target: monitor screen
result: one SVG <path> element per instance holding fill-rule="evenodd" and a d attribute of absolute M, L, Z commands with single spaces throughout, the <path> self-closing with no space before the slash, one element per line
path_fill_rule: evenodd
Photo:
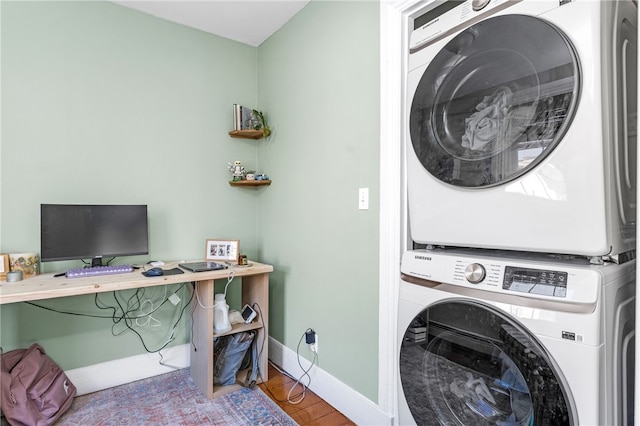
<path fill-rule="evenodd" d="M 148 254 L 148 228 L 147 205 L 77 205 L 41 204 L 41 258 L 42 262 L 81 259 L 91 259 L 94 266 L 102 264 L 101 258 Z"/>

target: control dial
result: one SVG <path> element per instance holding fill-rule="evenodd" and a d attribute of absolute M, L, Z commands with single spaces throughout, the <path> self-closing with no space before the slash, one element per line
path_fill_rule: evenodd
<path fill-rule="evenodd" d="M 487 6 L 487 4 L 492 0 L 472 0 L 472 8 L 474 11 L 478 11 L 483 9 L 483 8 Z"/>
<path fill-rule="evenodd" d="M 465 277 L 467 281 L 473 284 L 477 284 L 481 282 L 486 276 L 486 272 L 485 268 L 481 264 L 475 263 L 470 263 L 465 269 Z"/>

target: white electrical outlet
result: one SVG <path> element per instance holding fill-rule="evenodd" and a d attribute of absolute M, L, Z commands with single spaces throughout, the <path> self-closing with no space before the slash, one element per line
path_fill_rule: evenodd
<path fill-rule="evenodd" d="M 369 188 L 359 188 L 358 203 L 359 209 L 362 210 L 367 210 L 369 207 Z"/>
<path fill-rule="evenodd" d="M 310 344 L 310 348 L 313 352 L 318 353 L 318 335 L 316 332 L 315 337 L 315 342 Z"/>

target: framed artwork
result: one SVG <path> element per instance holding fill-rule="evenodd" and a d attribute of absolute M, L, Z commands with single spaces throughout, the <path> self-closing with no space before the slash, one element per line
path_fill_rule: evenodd
<path fill-rule="evenodd" d="M 0 254 L 0 280 L 6 280 L 6 275 L 9 271 L 10 273 L 9 266 L 9 254 Z"/>
<path fill-rule="evenodd" d="M 206 246 L 205 259 L 208 261 L 222 261 L 237 262 L 239 251 L 239 240 L 226 240 L 208 239 L 206 242 Z"/>

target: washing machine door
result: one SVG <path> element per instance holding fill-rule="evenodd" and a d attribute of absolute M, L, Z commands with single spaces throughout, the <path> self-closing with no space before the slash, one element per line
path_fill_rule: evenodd
<path fill-rule="evenodd" d="M 400 352 L 400 375 L 403 392 L 413 418 L 418 425 L 528 425 L 570 425 L 577 424 L 573 402 L 566 389 L 566 383 L 541 343 L 519 323 L 491 306 L 466 299 L 451 299 L 430 306 L 417 315 L 406 330 Z"/>
<path fill-rule="evenodd" d="M 535 166 L 559 144 L 573 117 L 579 97 L 580 79 L 578 58 L 569 40 L 558 28 L 539 18 L 521 15 L 504 15 L 487 19 L 468 28 L 453 38 L 437 53 L 424 72 L 416 88 L 410 111 L 409 125 L 412 145 L 417 157 L 427 171 L 442 182 L 464 188 L 478 188 L 491 187 L 511 181 Z"/>

